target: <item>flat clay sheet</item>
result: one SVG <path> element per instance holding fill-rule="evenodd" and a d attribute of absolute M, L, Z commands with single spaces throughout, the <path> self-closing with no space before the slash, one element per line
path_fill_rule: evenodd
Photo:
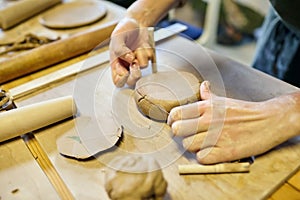
<path fill-rule="evenodd" d="M 53 28 L 73 28 L 81 26 L 90 24 L 97 21 L 104 17 L 107 11 L 106 7 L 102 2 L 93 0 L 85 0 L 83 1 L 73 1 L 64 3 L 53 8 L 41 15 L 39 20 L 41 24 L 45 25 L 46 27 Z"/>

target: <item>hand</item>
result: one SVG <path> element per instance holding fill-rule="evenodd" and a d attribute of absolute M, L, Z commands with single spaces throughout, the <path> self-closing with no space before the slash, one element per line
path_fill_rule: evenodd
<path fill-rule="evenodd" d="M 209 88 L 209 84 L 206 80 L 200 87 L 201 101 L 172 109 L 168 118 L 168 123 L 171 127 L 174 135 L 184 137 L 183 141 L 183 145 L 188 151 L 196 153 L 197 159 L 201 164 L 208 164 L 231 161 L 263 153 L 292 137 L 299 134 L 298 119 L 299 121 L 299 109 L 295 110 L 297 108 L 296 97 L 292 95 L 283 96 L 262 102 L 250 102 L 222 97 L 217 96 L 211 93 Z"/>
<path fill-rule="evenodd" d="M 110 58 L 112 74 L 112 78 L 114 83 L 117 87 L 123 87 L 126 83 L 129 85 L 134 85 L 137 80 L 141 77 L 141 73 L 140 69 L 147 67 L 149 59 L 153 57 L 154 53 L 152 48 L 149 42 L 148 28 L 144 27 L 140 27 L 138 23 L 134 19 L 130 18 L 123 18 L 117 26 L 113 32 L 111 36 L 110 49 Z"/>

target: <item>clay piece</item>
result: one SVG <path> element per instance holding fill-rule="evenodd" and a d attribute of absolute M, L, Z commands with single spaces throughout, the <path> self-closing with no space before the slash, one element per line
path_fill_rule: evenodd
<path fill-rule="evenodd" d="M 51 42 L 55 41 L 59 39 L 59 37 L 58 37 L 54 39 L 43 36 L 39 36 L 31 33 L 29 33 L 14 41 L 13 43 L 9 43 L 5 45 L 6 46 L 0 44 L 0 55 L 5 54 L 12 52 L 24 50 L 32 49 Z"/>
<path fill-rule="evenodd" d="M 114 158 L 109 164 L 110 169 L 107 169 L 105 176 L 105 188 L 109 197 L 113 200 L 139 200 L 143 199 L 148 200 L 162 200 L 166 193 L 167 189 L 167 183 L 160 168 L 158 162 L 154 158 L 138 155 L 127 155 L 125 156 L 119 156 Z"/>
<path fill-rule="evenodd" d="M 65 28 L 73 28 L 93 23 L 99 20 L 105 16 L 107 11 L 106 7 L 102 3 L 98 1 L 88 0 L 83 1 L 75 1 L 59 5 L 43 14 L 39 19 L 40 23 L 47 27 L 60 29 Z"/>
<path fill-rule="evenodd" d="M 188 72 L 180 71 L 162 71 L 164 72 L 159 72 L 143 77 L 137 81 L 135 88 L 135 92 L 134 97 L 137 105 L 139 109 L 143 114 L 151 119 L 159 121 L 166 121 L 169 113 L 172 108 L 182 105 L 195 102 L 200 100 L 200 93 L 199 89 L 200 85 L 200 81 L 192 74 Z"/>

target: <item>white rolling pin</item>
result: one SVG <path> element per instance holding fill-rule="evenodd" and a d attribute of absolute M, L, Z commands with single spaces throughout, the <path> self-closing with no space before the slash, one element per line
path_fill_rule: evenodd
<path fill-rule="evenodd" d="M 13 138 L 18 136 L 41 128 L 60 121 L 75 115 L 77 111 L 73 97 L 67 96 L 42 102 L 6 111 L 0 113 L 0 142 Z"/>

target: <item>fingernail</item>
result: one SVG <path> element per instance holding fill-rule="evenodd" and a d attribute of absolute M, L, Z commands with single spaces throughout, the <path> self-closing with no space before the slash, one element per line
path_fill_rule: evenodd
<path fill-rule="evenodd" d="M 208 81 L 204 81 L 204 83 L 203 83 L 205 87 L 206 90 L 209 90 L 210 86 L 210 82 Z"/>
<path fill-rule="evenodd" d="M 128 61 L 132 62 L 135 58 L 132 54 L 128 53 L 125 55 L 125 59 Z"/>
<path fill-rule="evenodd" d="M 140 69 L 139 65 L 135 62 L 134 62 L 131 67 L 136 70 L 140 70 Z"/>
<path fill-rule="evenodd" d="M 177 123 L 173 123 L 171 127 L 172 129 L 173 135 L 175 135 L 176 136 L 178 132 L 179 127 L 178 127 Z"/>
<path fill-rule="evenodd" d="M 187 149 L 188 149 L 191 144 L 192 146 L 192 144 L 194 140 L 194 138 L 192 137 L 187 137 L 189 138 L 184 138 L 182 142 L 184 148 Z"/>

